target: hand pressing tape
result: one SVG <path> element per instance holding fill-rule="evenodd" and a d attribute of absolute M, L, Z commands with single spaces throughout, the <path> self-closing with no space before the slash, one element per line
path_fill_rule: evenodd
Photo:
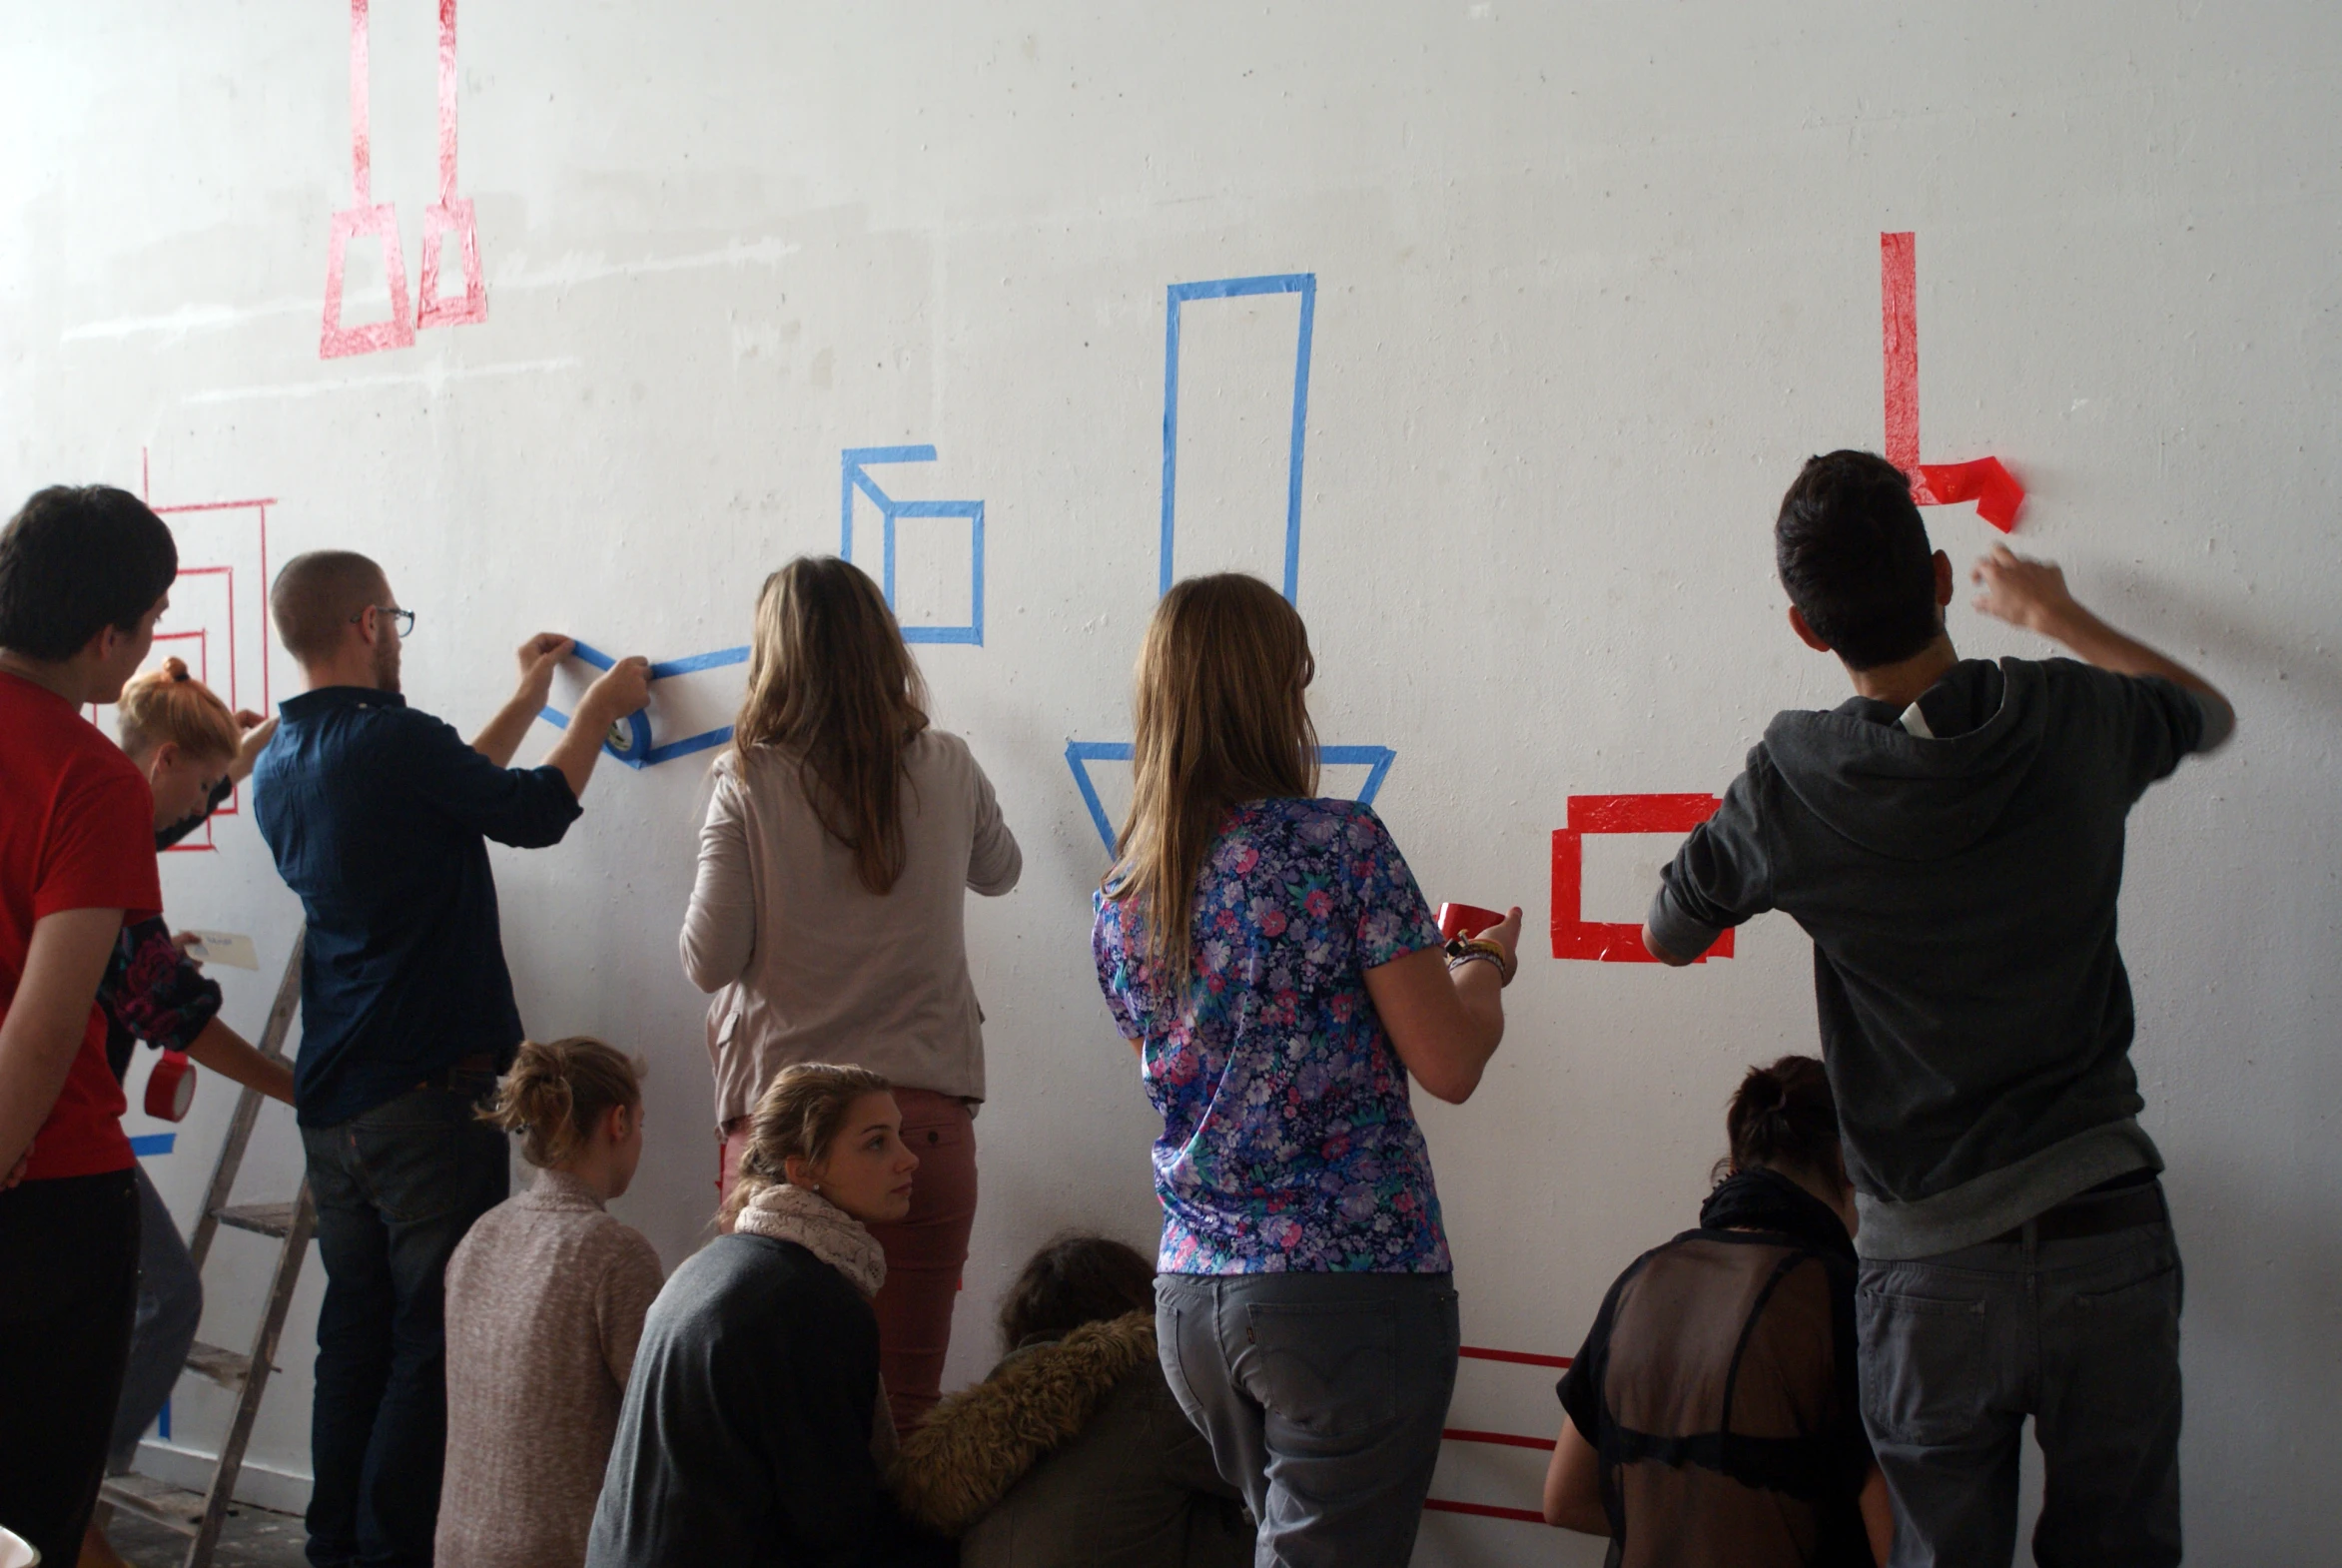
<path fill-rule="evenodd" d="M 724 744 L 731 738 L 732 728 L 728 725 L 663 743 L 654 741 L 648 708 L 615 722 L 604 740 L 604 749 L 615 759 L 636 770 Z M 751 649 L 742 646 L 650 664 L 647 679 L 656 682 L 677 675 L 748 662 Z M 572 656 L 604 672 L 615 664 L 614 657 L 584 642 L 575 642 Z M 547 705 L 541 715 L 558 727 L 567 728 L 570 716 Z"/>
<path fill-rule="evenodd" d="M 1438 926 L 1442 939 L 1451 941 L 1461 937 L 1470 937 L 1502 924 L 1506 915 L 1470 905 L 1450 902 L 1441 904 L 1438 913 Z"/>
<path fill-rule="evenodd" d="M 149 1117 L 172 1122 L 182 1121 L 189 1111 L 196 1088 L 196 1074 L 187 1056 L 180 1051 L 166 1050 L 150 1075 L 144 1097 L 144 1108 Z"/>

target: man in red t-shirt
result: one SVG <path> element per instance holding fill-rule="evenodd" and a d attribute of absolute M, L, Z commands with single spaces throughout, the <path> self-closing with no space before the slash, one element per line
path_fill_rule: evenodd
<path fill-rule="evenodd" d="M 75 1562 L 101 1479 L 134 1316 L 139 1226 L 132 1155 L 118 1120 L 126 1102 L 108 1063 L 96 990 L 123 923 L 161 912 L 150 791 L 144 776 L 80 711 L 87 704 L 112 702 L 146 656 L 178 566 L 169 528 L 136 497 L 113 487 L 59 487 L 36 492 L 0 533 L 0 1521 L 56 1564 Z"/>

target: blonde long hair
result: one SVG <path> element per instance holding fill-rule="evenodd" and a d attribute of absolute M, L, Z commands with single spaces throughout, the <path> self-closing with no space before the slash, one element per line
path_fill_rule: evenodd
<path fill-rule="evenodd" d="M 903 873 L 907 852 L 902 817 L 906 748 L 928 725 L 926 687 L 891 610 L 869 576 L 841 558 L 799 556 L 767 578 L 758 597 L 745 697 L 734 727 L 733 748 L 743 758 L 752 746 L 773 746 L 796 753 L 799 782 L 825 831 L 851 851 L 857 879 L 874 895 L 886 895 Z"/>
<path fill-rule="evenodd" d="M 733 1183 L 718 1215 L 718 1228 L 729 1231 L 736 1216 L 759 1191 L 788 1182 L 786 1160 L 793 1154 L 813 1166 L 820 1163 L 844 1127 L 854 1103 L 865 1095 L 892 1092 L 892 1082 L 873 1070 L 855 1066 L 809 1063 L 785 1067 L 763 1093 L 750 1117 L 748 1137 Z"/>
<path fill-rule="evenodd" d="M 1163 596 L 1150 622 L 1138 669 L 1135 694 L 1134 797 L 1103 889 L 1110 899 L 1131 903 L 1145 924 L 1147 962 L 1171 995 L 1184 994 L 1191 964 L 1195 885 L 1230 807 L 1255 799 L 1311 796 L 1317 789 L 1319 747 L 1304 695 L 1315 671 L 1305 627 L 1294 607 L 1259 578 L 1233 573 L 1183 579 Z"/>
<path fill-rule="evenodd" d="M 137 676 L 123 687 L 117 711 L 118 732 L 124 752 L 142 761 L 164 743 L 174 743 L 188 756 L 233 760 L 241 749 L 242 735 L 236 719 L 226 703 L 202 681 L 194 679 L 183 659 L 167 656 L 160 668 Z"/>

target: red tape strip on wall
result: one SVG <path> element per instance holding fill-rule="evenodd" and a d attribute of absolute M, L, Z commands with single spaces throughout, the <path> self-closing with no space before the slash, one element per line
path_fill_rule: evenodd
<path fill-rule="evenodd" d="M 1567 827 L 1554 832 L 1551 933 L 1555 958 L 1618 963 L 1655 962 L 1642 943 L 1640 923 L 1587 921 L 1582 916 L 1583 840 L 1588 834 L 1687 833 L 1714 815 L 1721 805 L 1720 797 L 1702 794 L 1641 794 L 1567 797 Z M 1734 956 L 1734 932 L 1728 930 L 1700 961 Z"/>
<path fill-rule="evenodd" d="M 1975 502 L 1978 515 L 2005 533 L 2012 529 L 2025 492 L 2000 461 L 1990 456 L 1954 464 L 1925 464 L 1921 461 L 1915 233 L 1882 233 L 1881 238 L 1885 456 L 1912 478 L 1914 500 L 1923 506 Z"/>

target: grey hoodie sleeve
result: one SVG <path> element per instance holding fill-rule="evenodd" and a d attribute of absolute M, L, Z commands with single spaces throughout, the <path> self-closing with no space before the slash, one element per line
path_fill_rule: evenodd
<path fill-rule="evenodd" d="M 1761 746 L 1751 752 L 1748 769 L 1731 784 L 1716 815 L 1690 833 L 1672 864 L 1661 872 L 1661 885 L 1646 916 L 1651 935 L 1667 952 L 1682 959 L 1703 955 L 1724 932 L 1773 907 L 1772 869 L 1761 818 L 1755 781 L 1761 769 L 1771 766 Z"/>

